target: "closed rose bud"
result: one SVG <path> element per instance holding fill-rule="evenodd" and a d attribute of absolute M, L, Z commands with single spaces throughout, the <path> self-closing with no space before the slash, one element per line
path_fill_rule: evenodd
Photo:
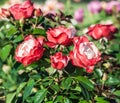
<path fill-rule="evenodd" d="M 40 10 L 42 9 L 35 9 L 34 14 L 36 17 L 42 16 L 43 14 L 44 13 Z"/>
<path fill-rule="evenodd" d="M 32 16 L 33 14 L 34 9 L 33 5 L 30 0 L 26 0 L 23 4 L 16 4 L 10 7 L 9 10 L 10 12 L 13 16 L 15 20 L 19 20 L 23 18 L 28 18 Z"/>
<path fill-rule="evenodd" d="M 84 16 L 84 10 L 81 8 L 79 8 L 79 9 L 75 11 L 74 16 L 75 20 L 78 22 L 83 22 Z"/>
<path fill-rule="evenodd" d="M 101 2 L 97 1 L 91 1 L 88 5 L 88 9 L 92 14 L 96 14 L 99 13 L 102 9 L 102 7 Z"/>
<path fill-rule="evenodd" d="M 99 39 L 103 37 L 106 37 L 108 39 L 112 39 L 110 38 L 114 35 L 113 34 L 117 32 L 117 29 L 114 25 L 110 24 L 105 25 L 99 24 L 97 24 L 93 26 L 88 28 L 88 30 L 87 34 L 94 38 L 95 39 Z"/>
<path fill-rule="evenodd" d="M 48 31 L 47 29 L 47 33 L 46 31 L 47 35 L 48 42 L 45 43 L 50 47 L 53 48 L 57 47 L 55 46 L 57 45 L 62 45 L 67 46 L 71 44 L 72 42 L 72 40 L 74 36 L 72 31 L 70 31 L 72 30 L 63 26 L 60 26 L 52 29 L 51 27 Z"/>
<path fill-rule="evenodd" d="M 51 65 L 52 67 L 58 70 L 60 70 L 64 69 L 67 65 L 69 61 L 69 57 L 62 54 L 62 52 L 57 52 L 57 53 L 53 55 L 50 57 Z"/>
<path fill-rule="evenodd" d="M 30 35 L 28 36 L 27 36 L 21 44 L 19 44 L 15 52 L 15 57 L 16 61 L 20 62 L 21 63 L 25 66 L 26 66 L 38 60 L 42 57 L 44 50 L 43 45 L 42 47 L 43 43 L 42 45 L 43 41 L 44 40 L 39 38 L 41 37 L 38 38 L 35 38 L 31 35 Z M 41 42 L 39 41 L 42 40 Z"/>
<path fill-rule="evenodd" d="M 82 36 L 79 37 L 75 37 L 73 41 L 74 41 L 74 47 L 72 51 L 70 53 L 70 58 L 73 65 L 84 68 L 88 73 L 91 73 L 93 71 L 94 67 L 95 64 L 101 60 L 100 54 L 101 55 L 97 48 L 94 44 L 93 42 L 88 42 L 90 41 L 86 38 L 88 37 Z"/>

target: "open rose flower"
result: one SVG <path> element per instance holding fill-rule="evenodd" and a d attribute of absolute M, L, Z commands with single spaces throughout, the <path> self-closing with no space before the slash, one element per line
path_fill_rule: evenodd
<path fill-rule="evenodd" d="M 90 41 L 86 38 L 88 37 L 82 36 L 78 37 L 75 37 L 73 41 L 74 41 L 74 47 L 72 51 L 70 53 L 70 57 L 72 64 L 76 66 L 85 68 L 88 73 L 91 73 L 93 71 L 95 63 L 96 64 L 99 60 L 100 62 L 101 57 L 99 56 L 101 55 L 97 48 L 94 44 L 93 42 L 88 42 Z"/>
<path fill-rule="evenodd" d="M 24 18 L 28 18 L 32 16 L 34 9 L 33 5 L 30 0 L 25 1 L 23 4 L 16 4 L 10 7 L 9 10 L 11 14 L 12 14 L 15 19 L 15 20 L 19 20 Z"/>
<path fill-rule="evenodd" d="M 10 14 L 9 10 L 2 8 L 0 10 L 0 19 L 6 18 L 10 16 Z"/>
<path fill-rule="evenodd" d="M 43 43 L 43 39 L 44 38 L 40 37 L 36 39 L 31 35 L 27 36 L 21 44 L 19 44 L 15 52 L 15 57 L 16 61 L 20 62 L 21 63 L 25 66 L 26 66 L 38 60 L 42 57 L 44 50 L 43 45 L 42 47 Z"/>
<path fill-rule="evenodd" d="M 47 35 L 48 42 L 45 43 L 50 47 L 53 48 L 57 45 L 65 45 L 66 46 L 71 44 L 72 42 L 73 36 L 74 38 L 74 33 L 72 32 L 70 28 L 67 28 L 63 26 L 60 26 L 52 29 L 51 27 L 48 31 L 47 29 L 47 33 L 46 31 Z"/>
<path fill-rule="evenodd" d="M 96 24 L 96 25 L 89 27 L 88 30 L 87 34 L 91 36 L 95 39 L 99 39 L 103 37 L 107 37 L 105 38 L 110 39 L 113 35 L 113 34 L 117 32 L 117 29 L 114 25 L 110 24 L 104 25 L 100 24 Z"/>
<path fill-rule="evenodd" d="M 61 70 L 67 66 L 69 59 L 69 57 L 62 54 L 62 52 L 57 52 L 57 53 L 50 57 L 51 64 L 53 68 L 60 70 Z"/>
<path fill-rule="evenodd" d="M 102 7 L 101 2 L 97 1 L 91 1 L 88 5 L 88 9 L 91 13 L 95 14 L 99 13 L 102 9 Z"/>

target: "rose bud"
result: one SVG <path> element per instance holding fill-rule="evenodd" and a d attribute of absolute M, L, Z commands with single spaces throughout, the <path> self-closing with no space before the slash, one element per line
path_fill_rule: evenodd
<path fill-rule="evenodd" d="M 88 9 L 92 14 L 96 14 L 99 13 L 102 9 L 102 7 L 101 2 L 97 1 L 91 1 L 88 5 Z"/>
<path fill-rule="evenodd" d="M 93 42 L 88 42 L 90 41 L 86 38 L 88 37 L 82 36 L 78 37 L 75 37 L 73 40 L 74 44 L 74 48 L 73 49 L 70 53 L 70 57 L 72 64 L 79 67 L 83 67 L 86 71 L 86 72 L 91 73 L 93 71 L 94 67 L 94 66 L 97 62 L 101 60 L 101 56 L 100 58 L 101 55 L 97 48 L 94 44 Z"/>
<path fill-rule="evenodd" d="M 62 45 L 67 46 L 71 44 L 72 44 L 72 40 L 74 36 L 73 33 L 70 28 L 67 28 L 63 26 L 60 26 L 52 29 L 51 27 L 48 31 L 47 29 L 47 33 L 46 31 L 48 42 L 46 42 L 47 45 L 52 48 L 56 47 L 56 45 Z"/>
<path fill-rule="evenodd" d="M 16 4 L 10 7 L 9 10 L 10 12 L 13 16 L 15 20 L 19 20 L 23 18 L 28 18 L 32 16 L 33 14 L 34 9 L 33 5 L 30 0 L 26 0 L 23 4 Z"/>
<path fill-rule="evenodd" d="M 111 1 L 106 4 L 105 11 L 109 14 L 111 14 L 114 10 L 116 12 L 120 12 L 120 2 L 118 1 Z"/>
<path fill-rule="evenodd" d="M 110 38 L 114 35 L 111 35 L 117 32 L 117 29 L 114 25 L 110 24 L 105 25 L 99 24 L 97 24 L 93 26 L 88 28 L 88 30 L 87 34 L 91 36 L 95 39 L 99 39 L 103 37 L 106 37 L 108 39 L 112 39 Z"/>
<path fill-rule="evenodd" d="M 28 36 L 27 36 L 21 44 L 19 44 L 15 52 L 15 57 L 16 61 L 20 62 L 21 63 L 25 66 L 26 66 L 38 60 L 42 57 L 44 50 L 43 45 L 42 47 L 43 43 L 42 45 L 43 41 L 43 38 L 40 39 L 40 36 L 39 38 L 35 38 L 31 35 L 30 35 Z"/>
<path fill-rule="evenodd" d="M 6 18 L 10 16 L 10 12 L 6 9 L 2 8 L 0 10 L 0 17 L 2 18 Z"/>
<path fill-rule="evenodd" d="M 34 14 L 36 17 L 42 16 L 43 14 L 44 13 L 40 10 L 42 9 L 35 9 Z"/>
<path fill-rule="evenodd" d="M 56 69 L 61 70 L 67 66 L 69 59 L 69 57 L 62 54 L 62 52 L 58 52 L 52 56 L 50 56 L 51 66 Z"/>
<path fill-rule="evenodd" d="M 76 10 L 74 14 L 74 17 L 77 22 L 83 22 L 84 16 L 84 11 L 81 7 L 80 9 Z"/>

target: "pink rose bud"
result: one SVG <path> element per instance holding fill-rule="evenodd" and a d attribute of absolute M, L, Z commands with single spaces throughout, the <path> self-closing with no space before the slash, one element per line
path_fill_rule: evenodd
<path fill-rule="evenodd" d="M 23 4 L 16 4 L 10 7 L 9 10 L 10 12 L 13 16 L 15 20 L 19 20 L 23 18 L 28 18 L 32 16 L 33 14 L 34 9 L 33 5 L 30 0 L 26 0 Z"/>
<path fill-rule="evenodd" d="M 27 36 L 21 44 L 19 44 L 15 52 L 15 57 L 16 61 L 20 62 L 21 63 L 25 66 L 26 66 L 40 59 L 43 55 L 44 49 L 41 43 L 43 43 L 43 37 L 42 40 L 41 38 L 42 42 L 40 42 L 40 37 L 36 39 L 31 35 Z"/>
<path fill-rule="evenodd" d="M 62 54 L 62 52 L 57 52 L 57 53 L 50 57 L 51 64 L 53 68 L 60 70 L 61 70 L 66 67 L 69 61 L 69 57 Z"/>
<path fill-rule="evenodd" d="M 47 36 L 48 42 L 45 43 L 49 46 L 49 47 L 54 48 L 55 46 L 60 44 L 61 45 L 67 46 L 71 44 L 72 42 L 72 40 L 74 36 L 72 31 L 70 31 L 72 30 L 63 26 L 59 26 L 60 27 L 53 28 L 49 28 L 51 29 L 47 30 L 46 34 L 47 32 Z"/>
<path fill-rule="evenodd" d="M 43 14 L 44 13 L 40 10 L 42 9 L 35 9 L 34 14 L 36 17 L 42 16 Z"/>
<path fill-rule="evenodd" d="M 79 37 L 75 37 L 73 41 L 74 43 L 74 47 L 72 51 L 70 53 L 70 57 L 72 64 L 76 66 L 85 68 L 85 70 L 89 73 L 91 73 L 93 71 L 94 67 L 95 64 L 101 60 L 100 54 L 101 55 L 97 48 L 94 44 L 93 42 L 88 42 L 90 41 L 86 38 L 88 37 L 82 36 Z"/>
<path fill-rule="evenodd" d="M 80 9 L 76 10 L 74 14 L 74 17 L 77 22 L 83 22 L 84 16 L 84 11 L 81 7 Z"/>
<path fill-rule="evenodd" d="M 97 1 L 91 1 L 88 5 L 88 9 L 91 13 L 95 14 L 99 13 L 102 9 L 102 7 L 101 2 Z"/>
<path fill-rule="evenodd" d="M 95 39 L 99 39 L 103 37 L 106 37 L 108 39 L 112 39 L 110 38 L 114 35 L 113 34 L 117 32 L 117 29 L 114 25 L 110 24 L 105 25 L 99 24 L 97 24 L 93 26 L 88 28 L 88 30 L 87 34 L 94 38 Z"/>

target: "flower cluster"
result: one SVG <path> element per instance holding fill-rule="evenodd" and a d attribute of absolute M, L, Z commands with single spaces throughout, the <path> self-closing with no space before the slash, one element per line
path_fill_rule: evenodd
<path fill-rule="evenodd" d="M 33 33 L 25 34 L 24 41 L 23 41 L 16 47 L 15 54 L 15 60 L 21 63 L 25 66 L 32 64 L 32 63 L 41 60 L 43 57 L 44 59 L 45 51 L 49 51 L 50 54 L 48 58 L 49 58 L 51 65 L 54 68 L 60 70 L 64 69 L 68 64 L 68 62 L 69 62 L 75 66 L 84 68 L 89 73 L 93 71 L 95 63 L 96 65 L 101 59 L 101 54 L 99 50 L 97 48 L 94 43 L 88 40 L 87 36 L 75 36 L 76 32 L 75 28 L 71 28 L 61 24 L 61 25 L 45 28 L 43 25 L 38 23 L 37 25 L 33 25 L 32 23 L 33 28 L 41 28 L 45 29 L 45 35 L 43 36 L 39 36 L 35 37 L 35 36 L 31 34 Z M 55 19 L 54 15 L 48 14 L 44 16 L 41 10 L 42 9 L 36 9 L 33 4 L 30 0 L 26 0 L 23 4 L 16 4 L 12 6 L 7 10 L 8 9 L 2 9 L 1 17 L 2 16 L 3 17 L 10 18 L 12 15 L 12 20 L 16 21 L 24 21 L 24 22 L 21 23 L 25 24 L 24 23 L 26 19 L 27 22 L 27 18 L 29 21 L 31 18 L 35 18 L 37 20 L 36 18 L 40 17 L 44 17 L 45 18 L 49 15 L 51 15 L 52 19 Z M 116 32 L 117 30 L 112 24 L 110 25 L 104 25 L 98 24 L 89 28 L 87 34 L 91 36 L 95 39 L 99 39 L 103 37 L 110 38 L 112 34 Z M 81 13 L 84 11 L 80 9 L 75 13 L 75 16 L 77 16 L 79 12 Z M 82 21 L 82 18 L 76 17 L 76 18 L 78 21 Z M 74 48 L 71 50 L 69 50 L 70 45 L 71 46 Z M 95 8 L 91 8 L 92 12 L 97 12 L 93 10 Z M 93 2 L 90 4 L 92 5 L 95 3 Z M 68 50 L 66 54 L 65 51 L 65 50 Z M 97 8 L 100 10 L 100 7 Z M 83 17 L 83 13 L 81 16 Z M 41 34 L 41 32 L 38 33 Z"/>

